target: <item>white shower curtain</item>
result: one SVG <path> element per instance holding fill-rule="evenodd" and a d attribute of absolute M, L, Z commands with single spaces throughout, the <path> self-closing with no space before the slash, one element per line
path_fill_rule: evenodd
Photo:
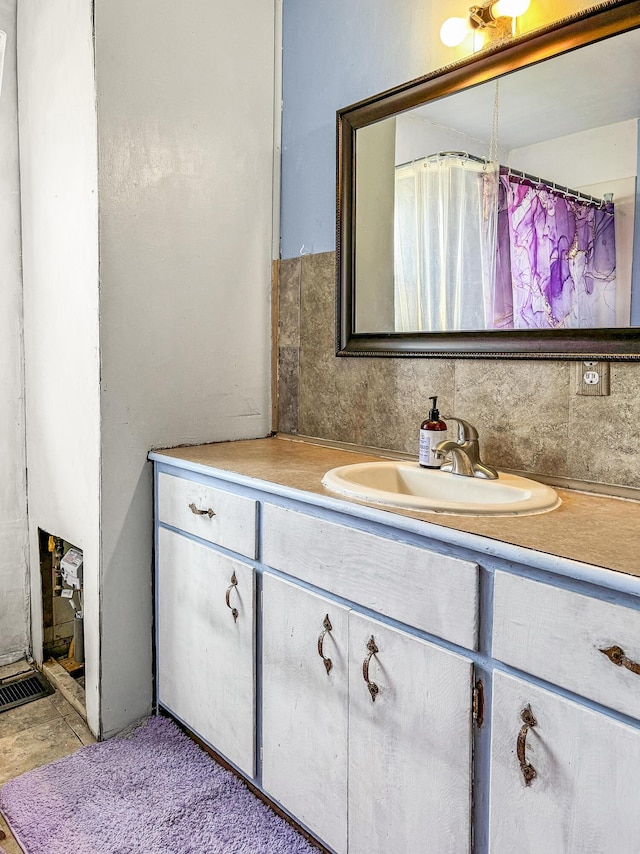
<path fill-rule="evenodd" d="M 395 328 L 398 332 L 490 329 L 496 258 L 497 184 L 497 166 L 457 155 L 441 154 L 396 167 L 394 229 Z"/>

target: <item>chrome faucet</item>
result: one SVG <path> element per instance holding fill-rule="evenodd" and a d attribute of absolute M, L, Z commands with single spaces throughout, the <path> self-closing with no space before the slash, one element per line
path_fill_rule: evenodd
<path fill-rule="evenodd" d="M 441 457 L 449 455 L 450 461 L 444 463 L 441 467 L 441 471 L 448 471 L 454 474 L 470 477 L 477 477 L 489 479 L 498 479 L 498 473 L 494 468 L 483 463 L 480 458 L 479 449 L 479 436 L 475 427 L 466 421 L 452 416 L 443 416 L 446 421 L 452 420 L 457 422 L 458 428 L 458 434 L 457 441 L 445 440 L 439 443 L 434 450 L 437 455 Z"/>

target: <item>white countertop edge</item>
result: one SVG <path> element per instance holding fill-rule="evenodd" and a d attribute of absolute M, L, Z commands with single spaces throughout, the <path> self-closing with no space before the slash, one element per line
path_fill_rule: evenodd
<path fill-rule="evenodd" d="M 487 555 L 535 567 L 541 570 L 565 576 L 627 594 L 640 597 L 640 578 L 624 572 L 589 564 L 491 538 L 403 515 L 388 509 L 379 509 L 345 498 L 333 497 L 294 488 L 252 476 L 243 475 L 233 471 L 165 455 L 158 451 L 151 451 L 147 457 L 151 460 L 175 468 L 194 472 L 319 507 L 348 514 L 369 521 L 393 526 L 412 533 L 429 536 L 444 543 L 474 550 Z"/>

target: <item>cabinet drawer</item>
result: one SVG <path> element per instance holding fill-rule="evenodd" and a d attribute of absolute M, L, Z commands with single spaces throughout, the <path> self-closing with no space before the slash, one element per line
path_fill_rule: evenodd
<path fill-rule="evenodd" d="M 158 477 L 158 521 L 229 549 L 250 558 L 256 558 L 256 501 L 183 478 L 161 473 Z"/>
<path fill-rule="evenodd" d="M 478 564 L 447 556 L 273 505 L 266 504 L 264 508 L 263 543 L 263 561 L 270 566 L 386 616 L 471 649 L 477 649 L 478 623 Z"/>
<path fill-rule="evenodd" d="M 501 661 L 633 717 L 640 718 L 640 611 L 523 578 L 498 572 L 495 578 L 493 656 Z M 617 654 L 603 650 L 620 649 L 624 655 L 619 664 L 611 661 L 609 656 Z"/>

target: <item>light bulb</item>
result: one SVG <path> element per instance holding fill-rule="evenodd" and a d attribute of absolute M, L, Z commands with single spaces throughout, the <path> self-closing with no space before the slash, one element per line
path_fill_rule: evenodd
<path fill-rule="evenodd" d="M 509 16 L 507 17 L 515 18 L 526 12 L 530 4 L 530 0 L 498 0 L 492 8 L 492 14 L 496 17 Z"/>
<path fill-rule="evenodd" d="M 462 43 L 470 30 L 469 19 L 457 17 L 451 17 L 444 22 L 440 30 L 440 40 L 448 47 L 456 47 Z"/>

